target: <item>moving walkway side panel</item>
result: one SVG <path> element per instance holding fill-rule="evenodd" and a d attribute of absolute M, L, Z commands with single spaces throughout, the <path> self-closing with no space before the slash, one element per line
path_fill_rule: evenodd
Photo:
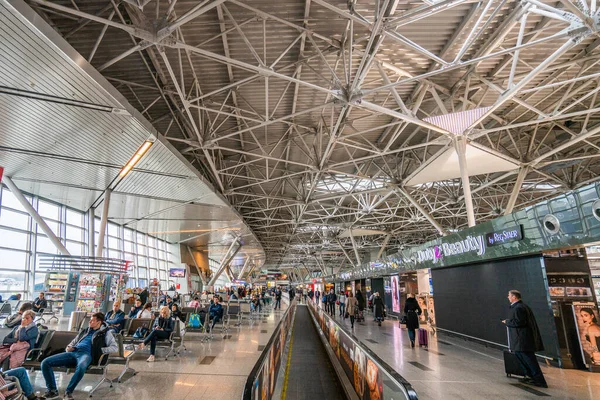
<path fill-rule="evenodd" d="M 315 324 L 330 345 L 335 358 L 335 362 L 339 362 L 346 376 L 350 381 L 353 389 L 357 397 L 362 400 L 392 399 L 397 400 L 419 400 L 416 391 L 412 388 L 411 384 L 350 333 L 348 332 L 320 308 L 316 307 L 310 300 L 308 306 Z"/>

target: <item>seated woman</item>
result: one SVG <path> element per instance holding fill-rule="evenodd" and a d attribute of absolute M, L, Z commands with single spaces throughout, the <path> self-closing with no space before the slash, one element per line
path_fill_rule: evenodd
<path fill-rule="evenodd" d="M 185 322 L 185 316 L 180 310 L 178 305 L 177 304 L 173 304 L 171 307 L 171 314 L 173 318 L 178 318 L 183 322 Z"/>
<path fill-rule="evenodd" d="M 138 312 L 137 317 L 138 318 L 142 318 L 151 319 L 153 316 L 151 309 L 152 309 L 152 303 L 146 303 L 141 311 Z"/>
<path fill-rule="evenodd" d="M 192 300 L 188 303 L 188 307 L 191 307 L 196 308 L 200 307 L 199 298 L 198 296 L 195 296 L 193 300 Z"/>
<path fill-rule="evenodd" d="M 147 360 L 147 362 L 155 362 L 155 356 L 156 344 L 158 339 L 168 339 L 174 328 L 174 324 L 167 306 L 161 307 L 159 317 L 154 320 L 152 330 L 145 339 L 143 343 L 138 346 L 139 350 L 144 349 L 147 344 L 150 343 L 150 356 Z"/>
<path fill-rule="evenodd" d="M 35 347 L 38 334 L 38 328 L 34 322 L 35 312 L 31 310 L 28 310 L 23 313 L 20 325 L 15 327 L 3 340 L 3 344 L 0 348 L 0 363 L 10 358 L 9 365 L 11 369 L 16 368 L 22 365 L 29 349 Z"/>
<path fill-rule="evenodd" d="M 212 330 L 217 322 L 221 321 L 224 311 L 222 305 L 220 304 L 220 300 L 219 296 L 215 296 L 213 300 L 213 304 L 210 306 L 209 311 L 210 318 L 212 322 L 212 326 L 211 326 L 210 330 Z"/>
<path fill-rule="evenodd" d="M 8 317 L 5 322 L 5 326 L 8 328 L 13 328 L 20 325 L 21 323 L 23 313 L 28 310 L 32 310 L 32 303 L 30 302 L 26 302 L 21 305 L 17 313 L 14 314 Z"/>

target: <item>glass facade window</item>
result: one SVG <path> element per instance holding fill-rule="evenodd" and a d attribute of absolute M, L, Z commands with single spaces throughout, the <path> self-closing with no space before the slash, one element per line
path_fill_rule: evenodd
<path fill-rule="evenodd" d="M 45 270 L 39 268 L 41 256 L 59 254 L 57 248 L 26 212 L 12 193 L 5 186 L 0 186 L 0 294 L 5 298 L 12 294 L 19 293 L 23 294 L 25 299 L 32 299 L 38 292 L 43 290 L 45 278 Z M 109 221 L 106 231 L 103 256 L 131 261 L 132 265 L 128 287 L 146 287 L 150 279 L 158 278 L 164 288 L 168 286 L 168 272 L 179 260 L 179 246 L 170 244 L 162 240 Z M 58 238 L 72 255 L 80 256 L 87 255 L 88 227 L 86 214 L 63 205 L 39 198 L 26 195 L 26 199 L 31 203 Z M 101 219 L 95 218 L 96 249 Z"/>

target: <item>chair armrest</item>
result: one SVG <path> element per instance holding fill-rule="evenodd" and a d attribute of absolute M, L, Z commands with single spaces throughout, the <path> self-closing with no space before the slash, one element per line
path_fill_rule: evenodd
<path fill-rule="evenodd" d="M 30 356 L 33 351 L 40 351 L 40 354 L 42 354 L 42 348 L 31 348 L 33 349 L 29 349 L 25 358 L 26 361 Z M 39 358 L 39 354 L 38 357 L 36 358 Z"/>
<path fill-rule="evenodd" d="M 108 364 L 108 358 L 109 360 L 110 353 L 103 353 L 100 358 L 97 365 L 95 366 L 99 367 L 103 367 L 105 365 L 104 362 L 105 358 L 106 359 Z"/>

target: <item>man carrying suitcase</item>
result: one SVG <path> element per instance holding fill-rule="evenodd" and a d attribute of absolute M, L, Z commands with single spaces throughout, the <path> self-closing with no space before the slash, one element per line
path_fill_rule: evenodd
<path fill-rule="evenodd" d="M 524 368 L 526 376 L 520 381 L 524 383 L 531 383 L 538 387 L 548 388 L 547 384 L 534 352 L 544 350 L 540 333 L 535 318 L 531 309 L 521 301 L 521 293 L 517 290 L 510 290 L 508 293 L 508 299 L 511 304 L 508 318 L 502 321 L 508 327 L 509 335 L 509 346 Z"/>

